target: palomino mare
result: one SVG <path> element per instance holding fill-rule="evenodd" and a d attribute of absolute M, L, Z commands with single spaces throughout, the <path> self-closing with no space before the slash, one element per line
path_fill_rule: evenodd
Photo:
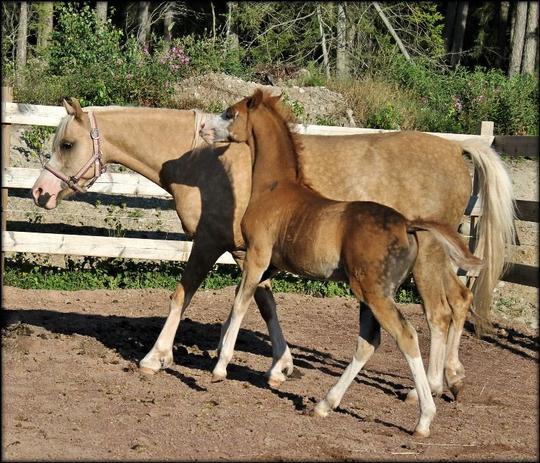
<path fill-rule="evenodd" d="M 241 223 L 246 249 L 242 278 L 231 313 L 223 328 L 219 351 L 219 359 L 213 371 L 214 380 L 224 379 L 241 323 L 256 289 L 267 269 L 285 270 L 301 276 L 326 280 L 347 281 L 360 304 L 360 332 L 355 353 L 352 360 L 336 384 L 314 408 L 315 415 L 324 416 L 338 406 L 346 390 L 380 343 L 380 327 L 384 327 L 396 341 L 410 367 L 419 399 L 420 417 L 413 434 L 424 437 L 429 436 L 431 422 L 435 414 L 435 407 L 420 353 L 416 331 L 403 317 L 393 300 L 396 291 L 412 268 L 418 252 L 417 231 L 427 232 L 443 246 L 448 257 L 459 267 L 472 270 L 481 267 L 481 261 L 472 255 L 456 231 L 449 227 L 432 221 L 408 220 L 392 208 L 369 201 L 344 202 L 326 198 L 305 184 L 298 166 L 299 145 L 288 127 L 289 120 L 283 116 L 278 103 L 279 97 L 272 97 L 259 90 L 224 111 L 222 128 L 202 133 L 210 135 L 208 141 L 249 143 L 253 161 L 251 197 Z"/>
<path fill-rule="evenodd" d="M 240 223 L 249 199 L 251 176 L 251 156 L 246 144 L 233 144 L 210 147 L 198 140 L 198 122 L 212 117 L 190 110 L 120 107 L 86 108 L 84 112 L 75 98 L 63 103 L 68 113 L 56 129 L 52 156 L 47 166 L 63 176 L 64 181 L 45 169 L 32 187 L 32 195 L 39 206 L 51 209 L 74 191 L 67 183 L 84 188 L 101 169 L 101 164 L 118 163 L 137 172 L 166 189 L 172 194 L 184 231 L 193 237 L 194 243 L 184 274 L 171 298 L 169 313 L 162 330 L 153 347 L 140 362 L 141 371 L 156 372 L 173 362 L 173 341 L 181 319 L 193 295 L 220 255 L 229 250 L 241 266 L 244 254 Z M 469 155 L 480 174 L 480 189 L 484 203 L 484 213 L 479 223 L 478 248 L 485 265 L 477 280 L 475 297 L 476 313 L 487 317 L 493 289 L 502 270 L 504 246 L 513 239 L 513 206 L 510 180 L 498 156 L 487 144 L 478 141 L 454 142 L 418 132 L 399 132 L 384 134 L 339 136 L 300 136 L 304 147 L 301 163 L 302 174 L 315 190 L 328 197 L 340 200 L 372 200 L 392 207 L 406 216 L 438 221 L 457 229 L 471 193 L 471 180 L 463 154 Z M 459 358 L 459 343 L 471 295 L 452 270 L 441 246 L 427 234 L 419 233 L 419 253 L 413 273 L 424 307 L 431 333 L 428 378 L 432 391 L 441 395 L 445 378 L 452 392 L 457 396 L 466 374 Z M 286 379 L 282 372 L 290 373 L 293 367 L 292 358 L 280 328 L 269 281 L 260 284 L 255 294 L 255 300 L 268 327 L 273 349 L 273 363 L 268 375 L 273 385 Z M 99 139 L 92 139 L 94 119 L 99 132 Z"/>

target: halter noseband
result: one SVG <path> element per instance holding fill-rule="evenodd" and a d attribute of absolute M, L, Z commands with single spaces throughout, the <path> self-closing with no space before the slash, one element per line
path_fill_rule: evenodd
<path fill-rule="evenodd" d="M 80 169 L 76 175 L 69 177 L 46 164 L 44 168 L 63 181 L 73 190 L 78 192 L 85 193 L 93 185 L 100 175 L 106 171 L 106 167 L 103 164 L 99 130 L 97 127 L 97 123 L 93 112 L 88 112 L 91 127 L 90 134 L 93 145 L 93 154 L 83 167 Z M 86 187 L 81 187 L 78 183 L 82 176 L 91 168 L 92 164 L 94 164 L 94 175 Z"/>

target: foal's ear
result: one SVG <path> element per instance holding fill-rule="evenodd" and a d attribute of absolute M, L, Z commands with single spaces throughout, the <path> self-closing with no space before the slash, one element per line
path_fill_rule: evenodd
<path fill-rule="evenodd" d="M 263 93 L 261 89 L 257 89 L 252 96 L 248 99 L 247 104 L 248 109 L 253 110 L 257 108 L 261 103 L 263 99 Z"/>
<path fill-rule="evenodd" d="M 268 99 L 271 105 L 276 105 L 274 104 L 278 103 L 283 95 L 283 93 L 278 94 L 280 95 L 273 96 L 269 96 Z"/>
<path fill-rule="evenodd" d="M 63 98 L 63 105 L 69 115 L 73 115 L 78 121 L 82 120 L 83 112 L 79 102 L 76 98 L 67 98 L 67 100 Z"/>

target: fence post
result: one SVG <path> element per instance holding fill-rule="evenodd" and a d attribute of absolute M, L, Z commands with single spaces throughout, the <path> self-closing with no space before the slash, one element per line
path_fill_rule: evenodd
<path fill-rule="evenodd" d="M 2 122 L 2 170 L 10 166 L 10 146 L 11 124 Z M 8 192 L 7 188 L 2 188 L 2 198 L 1 221 L 1 228 L 2 236 L 6 229 L 8 196 Z M 13 101 L 13 91 L 12 87 L 2 87 L 2 104 Z M 3 288 L 4 268 L 4 252 L 1 252 L 1 275 L 0 279 L 1 285 Z M 5 114 L 5 108 L 2 108 L 2 113 Z"/>

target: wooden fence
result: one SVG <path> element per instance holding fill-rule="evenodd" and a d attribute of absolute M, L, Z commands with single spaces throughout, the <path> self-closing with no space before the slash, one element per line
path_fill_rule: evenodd
<path fill-rule="evenodd" d="M 2 181 L 2 252 L 25 252 L 34 253 L 156 260 L 169 260 L 184 261 L 188 259 L 192 243 L 188 241 L 94 236 L 66 234 L 16 231 L 6 231 L 6 221 L 7 193 L 9 188 L 28 189 L 33 185 L 41 170 L 35 169 L 10 167 L 10 124 L 56 127 L 66 113 L 63 107 L 34 105 L 11 102 L 11 88 L 2 88 L 2 158 L 3 162 Z M 88 191 L 116 195 L 128 195 L 145 196 L 172 200 L 170 195 L 160 187 L 138 174 L 104 173 Z M 538 157 L 538 137 L 508 137 L 493 136 L 493 122 L 482 122 L 480 135 L 431 133 L 447 139 L 458 140 L 474 137 L 480 137 L 491 143 L 499 151 L 510 156 L 521 155 Z M 514 262 L 503 279 L 507 281 L 538 287 L 538 268 Z M 307 134 L 334 135 L 387 132 L 388 130 L 309 125 L 299 125 L 298 132 Z M 538 202 L 530 201 L 518 201 L 518 219 L 538 222 Z M 476 195 L 472 197 L 466 212 L 473 223 L 482 213 L 481 201 Z M 229 253 L 224 253 L 216 263 L 232 264 L 234 261 Z"/>

